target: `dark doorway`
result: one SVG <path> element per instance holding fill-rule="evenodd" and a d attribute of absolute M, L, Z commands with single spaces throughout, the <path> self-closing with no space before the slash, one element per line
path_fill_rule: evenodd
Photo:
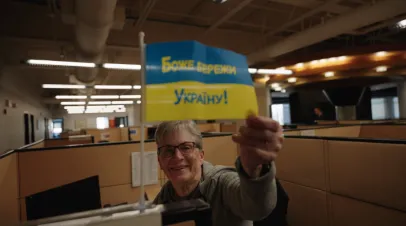
<path fill-rule="evenodd" d="M 26 112 L 24 115 L 23 121 L 24 119 L 24 144 L 26 145 L 30 143 L 30 139 L 29 132 L 30 132 L 29 127 L 29 116 Z"/>
<path fill-rule="evenodd" d="M 49 139 L 49 122 L 48 118 L 44 118 L 44 133 L 45 133 L 44 135 L 44 139 Z"/>
<path fill-rule="evenodd" d="M 116 128 L 121 127 L 128 127 L 128 116 L 124 117 L 115 117 L 115 126 Z"/>
<path fill-rule="evenodd" d="M 34 120 L 35 120 L 33 115 L 30 115 L 30 123 L 31 129 L 30 127 L 31 131 L 31 143 L 35 142 L 35 124 Z"/>

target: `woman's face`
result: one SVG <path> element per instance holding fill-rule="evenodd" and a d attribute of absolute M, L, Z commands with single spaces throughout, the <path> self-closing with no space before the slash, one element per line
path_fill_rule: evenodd
<path fill-rule="evenodd" d="M 168 134 L 165 136 L 162 143 L 158 144 L 159 152 L 158 160 L 161 168 L 170 181 L 174 184 L 180 184 L 192 182 L 201 179 L 201 168 L 203 161 L 204 153 L 198 149 L 195 145 L 195 140 L 192 135 L 188 132 L 184 130 L 179 130 Z"/>

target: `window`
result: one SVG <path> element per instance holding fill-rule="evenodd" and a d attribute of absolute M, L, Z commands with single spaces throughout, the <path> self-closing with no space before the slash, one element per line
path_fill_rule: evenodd
<path fill-rule="evenodd" d="M 394 117 L 395 119 L 399 119 L 399 106 L 398 97 L 394 97 L 392 98 L 392 102 Z"/>
<path fill-rule="evenodd" d="M 108 117 L 97 117 L 96 119 L 96 123 L 97 129 L 102 129 L 109 128 L 109 121 Z"/>
<path fill-rule="evenodd" d="M 399 118 L 399 107 L 398 98 L 396 97 L 386 97 L 382 98 L 372 98 L 371 100 L 372 114 L 372 118 L 373 120 L 386 119 L 392 119 Z"/>
<path fill-rule="evenodd" d="M 386 119 L 386 115 L 385 100 L 384 98 L 372 98 L 371 100 L 372 114 L 372 118 L 373 120 L 382 119 Z"/>
<path fill-rule="evenodd" d="M 290 108 L 289 104 L 273 104 L 272 107 L 272 118 L 277 121 L 282 125 L 291 123 L 290 114 Z"/>

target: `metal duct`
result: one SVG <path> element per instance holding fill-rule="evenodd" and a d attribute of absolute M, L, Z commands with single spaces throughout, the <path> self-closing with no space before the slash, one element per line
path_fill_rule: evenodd
<path fill-rule="evenodd" d="M 274 58 L 276 57 L 293 51 L 337 36 L 344 33 L 349 32 L 374 23 L 389 19 L 395 16 L 406 12 L 406 0 L 385 0 L 377 3 L 371 6 L 365 6 L 340 16 L 331 19 L 324 23 L 299 33 L 292 35 L 281 41 L 248 55 L 248 61 L 250 65 Z"/>
<path fill-rule="evenodd" d="M 75 0 L 76 22 L 76 42 L 78 50 L 77 59 L 78 61 L 82 61 L 100 63 L 102 59 L 105 46 L 110 30 L 114 22 L 115 11 L 117 0 Z M 75 78 L 79 82 L 88 84 L 94 82 L 98 72 L 98 69 L 79 68 L 76 73 Z"/>

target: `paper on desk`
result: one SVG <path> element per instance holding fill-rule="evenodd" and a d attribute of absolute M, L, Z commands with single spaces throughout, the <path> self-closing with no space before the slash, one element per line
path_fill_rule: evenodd
<path fill-rule="evenodd" d="M 158 168 L 157 155 L 156 151 L 145 151 L 144 154 L 144 171 L 143 169 L 144 177 L 144 185 L 158 184 Z M 140 186 L 140 175 L 141 177 L 140 170 L 141 170 L 140 166 L 140 162 L 141 156 L 140 152 L 133 152 L 131 157 L 132 165 L 132 187 L 135 187 Z"/>

